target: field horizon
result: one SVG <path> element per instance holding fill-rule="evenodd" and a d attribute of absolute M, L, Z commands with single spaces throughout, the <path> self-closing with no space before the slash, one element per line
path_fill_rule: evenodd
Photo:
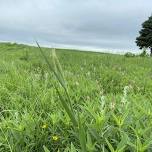
<path fill-rule="evenodd" d="M 68 46 L 70 45 L 64 46 L 56 46 L 56 44 L 53 48 L 51 44 L 49 45 L 41 44 L 40 42 L 40 46 L 44 48 L 48 48 L 52 49 L 50 48 L 61 49 L 66 50 L 77 51 L 88 52 L 103 53 L 113 54 L 124 55 L 124 54 L 129 52 L 134 54 L 136 55 L 140 55 L 138 54 L 142 53 L 142 50 L 132 49 L 117 49 L 103 48 L 87 47 L 83 46 L 85 47 L 81 46 L 83 47 L 75 46 Z M 12 44 L 23 45 L 31 47 L 37 47 L 36 41 L 35 43 L 28 43 L 8 41 L 0 41 L 0 44 Z"/>

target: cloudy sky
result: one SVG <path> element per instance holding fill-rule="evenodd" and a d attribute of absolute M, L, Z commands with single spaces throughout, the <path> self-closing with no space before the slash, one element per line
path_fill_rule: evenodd
<path fill-rule="evenodd" d="M 46 45 L 62 47 L 87 48 L 99 49 L 120 50 L 124 51 L 127 50 L 138 50 L 134 42 L 143 21 L 147 19 L 152 13 L 152 0 L 41 0 L 0 0 L 0 41 L 15 41 L 21 43 L 34 43 L 35 39 L 39 41 L 41 45 Z"/>

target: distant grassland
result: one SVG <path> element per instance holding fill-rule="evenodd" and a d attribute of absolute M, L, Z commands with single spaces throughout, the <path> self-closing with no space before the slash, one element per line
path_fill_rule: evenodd
<path fill-rule="evenodd" d="M 52 50 L 48 48 L 42 48 L 43 52 L 46 56 L 52 68 L 55 72 L 57 76 L 51 70 L 43 56 L 38 48 L 24 45 L 5 43 L 1 43 L 0 46 L 0 152 L 49 152 L 74 152 L 78 151 L 83 152 L 143 152 L 152 152 L 152 61 L 152 57 L 136 57 L 128 58 L 122 55 L 117 55 L 102 53 L 98 53 L 66 50 L 64 49 L 56 49 L 56 54 L 52 55 Z M 76 119 L 75 125 L 72 118 Z"/>

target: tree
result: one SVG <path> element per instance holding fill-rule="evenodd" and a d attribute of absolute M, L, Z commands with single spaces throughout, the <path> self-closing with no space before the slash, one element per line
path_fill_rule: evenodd
<path fill-rule="evenodd" d="M 142 24 L 142 28 L 139 32 L 140 36 L 136 38 L 136 41 L 137 47 L 138 45 L 140 49 L 147 48 L 151 49 L 150 50 L 151 55 L 152 57 L 152 15 L 151 15 L 148 20 L 147 20 Z"/>

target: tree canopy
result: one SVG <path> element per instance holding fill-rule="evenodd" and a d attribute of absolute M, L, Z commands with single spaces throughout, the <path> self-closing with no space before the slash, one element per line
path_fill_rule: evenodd
<path fill-rule="evenodd" d="M 140 35 L 136 38 L 136 42 L 137 46 L 139 46 L 140 49 L 145 48 L 150 48 L 151 50 L 151 55 L 152 53 L 152 15 L 147 19 L 149 20 L 147 20 L 142 24 L 142 28 L 139 32 Z"/>

